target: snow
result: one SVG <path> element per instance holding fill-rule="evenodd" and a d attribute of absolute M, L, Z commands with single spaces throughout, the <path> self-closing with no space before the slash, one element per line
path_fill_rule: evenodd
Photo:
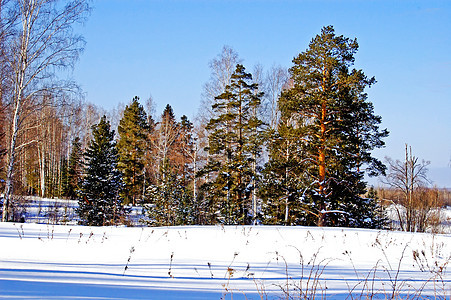
<path fill-rule="evenodd" d="M 269 300 L 283 297 L 288 285 L 290 296 L 299 300 L 299 290 L 293 290 L 302 285 L 304 291 L 311 294 L 315 287 L 320 298 L 323 292 L 328 299 L 347 299 L 352 290 L 354 297 L 365 296 L 373 293 L 416 297 L 416 295 L 445 297 L 451 294 L 451 278 L 446 268 L 451 258 L 451 234 L 439 235 L 358 229 L 268 226 L 192 226 L 170 227 L 94 227 L 34 224 L 0 223 L 0 298 L 19 299 L 242 299 L 265 299 L 262 289 Z"/>

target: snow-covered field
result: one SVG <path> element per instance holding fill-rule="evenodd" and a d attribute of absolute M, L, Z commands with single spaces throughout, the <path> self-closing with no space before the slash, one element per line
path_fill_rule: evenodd
<path fill-rule="evenodd" d="M 196 226 L 160 228 L 92 227 L 37 224 L 0 223 L 0 298 L 17 299 L 260 299 L 305 299 L 301 295 L 311 296 L 316 292 L 318 299 L 365 299 L 408 298 L 415 299 L 419 296 L 442 299 L 451 299 L 451 277 L 447 269 L 451 259 L 451 235 L 439 235 L 355 229 L 267 226 Z"/>

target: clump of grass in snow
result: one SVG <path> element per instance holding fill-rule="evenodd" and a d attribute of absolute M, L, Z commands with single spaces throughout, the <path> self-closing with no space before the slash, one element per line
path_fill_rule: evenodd
<path fill-rule="evenodd" d="M 212 278 L 214 278 L 214 276 L 212 272 L 211 265 L 211 263 L 209 262 L 207 262 L 207 266 L 208 265 L 211 277 Z"/>
<path fill-rule="evenodd" d="M 13 224 L 17 231 L 20 239 L 22 239 L 24 235 L 23 225 L 19 225 L 21 226 L 18 228 L 17 229 L 16 224 Z M 20 230 L 18 229 L 20 228 Z"/>
<path fill-rule="evenodd" d="M 135 248 L 132 246 L 129 251 L 130 251 L 129 256 L 127 260 L 126 264 L 124 268 L 123 275 L 124 276 L 126 271 L 128 270 L 128 266 L 131 260 L 132 255 L 135 251 Z"/>
<path fill-rule="evenodd" d="M 172 265 L 174 254 L 174 252 L 172 252 L 170 258 L 170 264 L 168 273 L 169 277 L 173 278 L 172 271 Z"/>

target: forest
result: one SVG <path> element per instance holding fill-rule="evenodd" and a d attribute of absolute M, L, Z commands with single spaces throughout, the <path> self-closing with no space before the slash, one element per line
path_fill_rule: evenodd
<path fill-rule="evenodd" d="M 372 155 L 373 150 L 384 147 L 389 131 L 381 126 L 382 118 L 374 113 L 374 107 L 366 92 L 377 80 L 354 67 L 358 46 L 357 39 L 338 35 L 332 26 L 325 26 L 293 60 L 289 69 L 277 66 L 264 71 L 263 66 L 247 69 L 235 49 L 227 46 L 209 62 L 211 76 L 205 84 L 199 112 L 193 121 L 186 116 L 176 116 L 169 103 L 162 112 L 156 112 L 154 100 L 132 96 L 114 110 L 107 111 L 85 100 L 78 84 L 65 77 L 66 72 L 74 68 L 85 44 L 82 36 L 76 34 L 72 27 L 86 20 L 89 10 L 88 2 L 81 0 L 70 1 L 65 7 L 55 6 L 50 0 L 20 2 L 0 1 L 1 10 L 0 161 L 0 181 L 3 221 L 18 221 L 21 217 L 19 210 L 21 197 L 26 195 L 77 200 L 80 224 L 97 226 L 126 224 L 131 207 L 142 206 L 145 216 L 143 223 L 150 226 L 225 224 L 268 224 L 357 227 L 362 228 L 388 228 L 386 206 L 394 205 L 401 229 L 408 231 L 426 231 L 430 225 L 441 221 L 436 210 L 449 202 L 449 192 L 429 186 L 427 175 L 427 163 L 414 156 L 411 148 L 406 145 L 404 160 L 381 161 Z M 385 176 L 386 188 L 378 190 L 367 185 L 365 176 Z"/>

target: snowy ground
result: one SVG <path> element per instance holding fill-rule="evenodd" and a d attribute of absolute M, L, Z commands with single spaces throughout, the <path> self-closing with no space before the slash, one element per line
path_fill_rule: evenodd
<path fill-rule="evenodd" d="M 451 235 L 438 235 L 355 229 L 268 226 L 200 226 L 160 228 L 93 227 L 33 224 L 0 223 L 0 298 L 17 299 L 259 299 L 298 299 L 302 292 L 311 295 L 316 292 L 319 300 L 323 296 L 328 299 L 364 299 L 378 293 L 377 299 L 404 297 L 416 298 L 420 295 L 448 299 L 451 294 L 451 277 L 447 269 L 451 259 Z"/>

